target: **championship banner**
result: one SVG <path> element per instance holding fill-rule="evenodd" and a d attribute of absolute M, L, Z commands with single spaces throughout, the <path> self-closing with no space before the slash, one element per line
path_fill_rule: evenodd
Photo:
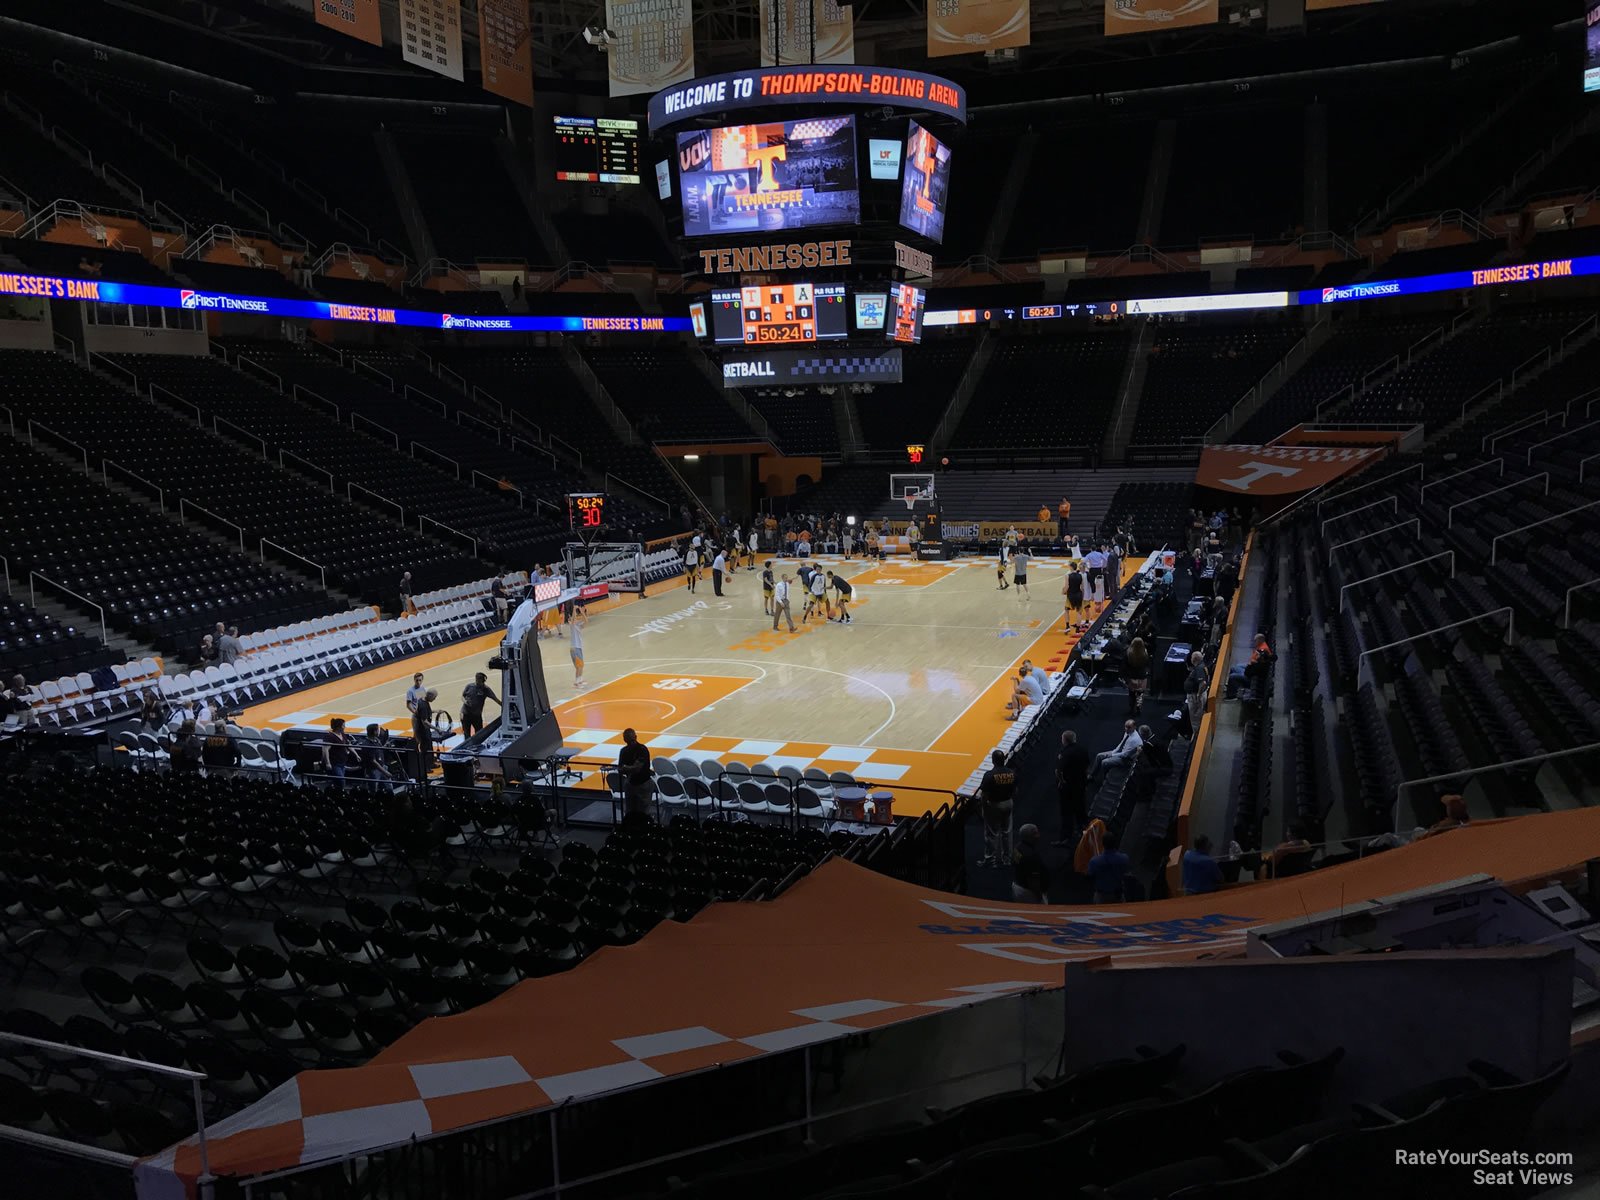
<path fill-rule="evenodd" d="M 459 81 L 463 79 L 463 69 L 460 18 L 460 0 L 397 0 L 402 53 L 404 61 Z"/>
<path fill-rule="evenodd" d="M 379 0 L 314 0 L 313 9 L 316 22 L 320 25 L 374 45 L 382 45 Z"/>
<path fill-rule="evenodd" d="M 928 9 L 927 52 L 930 57 L 941 57 L 1028 46 L 1031 42 L 1031 15 L 1030 0 L 934 0 Z"/>
<path fill-rule="evenodd" d="M 761 0 L 760 9 L 761 66 L 788 64 L 855 64 L 853 7 L 839 4 L 834 0 Z"/>
<path fill-rule="evenodd" d="M 694 77 L 693 0 L 606 0 L 606 27 L 619 39 L 608 49 L 609 93 L 612 97 L 652 93 Z"/>
<path fill-rule="evenodd" d="M 1196 476 L 1196 485 L 1221 491 L 1261 496 L 1291 495 L 1311 490 L 1367 465 L 1388 452 L 1383 448 L 1294 446 L 1225 445 L 1204 447 Z"/>
<path fill-rule="evenodd" d="M 1215 24 L 1219 18 L 1218 0 L 1104 0 L 1104 31 L 1106 36 L 1158 32 L 1169 29 Z"/>
<path fill-rule="evenodd" d="M 479 0 L 479 34 L 482 63 L 482 86 L 487 91 L 517 103 L 533 107 L 533 84 L 531 31 L 528 8 L 529 0 Z"/>

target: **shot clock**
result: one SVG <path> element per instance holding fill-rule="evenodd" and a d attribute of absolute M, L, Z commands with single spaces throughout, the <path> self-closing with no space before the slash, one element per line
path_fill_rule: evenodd
<path fill-rule="evenodd" d="M 569 528 L 583 540 L 589 541 L 599 534 L 605 525 L 606 494 L 602 493 L 570 493 L 567 497 L 569 513 Z"/>

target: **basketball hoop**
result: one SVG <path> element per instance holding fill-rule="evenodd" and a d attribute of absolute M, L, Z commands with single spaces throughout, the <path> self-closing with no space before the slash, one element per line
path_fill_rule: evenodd
<path fill-rule="evenodd" d="M 908 512 L 913 512 L 917 501 L 919 497 L 917 493 L 913 492 L 908 492 L 904 498 L 905 504 L 907 508 Z"/>

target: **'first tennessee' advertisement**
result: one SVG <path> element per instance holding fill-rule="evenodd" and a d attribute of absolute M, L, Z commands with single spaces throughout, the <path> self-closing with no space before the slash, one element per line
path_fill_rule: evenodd
<path fill-rule="evenodd" d="M 832 116 L 680 133 L 678 143 L 685 237 L 773 232 L 821 226 L 859 223 L 860 211 L 854 117 Z"/>

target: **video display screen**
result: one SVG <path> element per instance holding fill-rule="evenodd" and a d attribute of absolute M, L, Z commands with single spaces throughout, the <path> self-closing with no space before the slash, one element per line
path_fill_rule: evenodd
<path fill-rule="evenodd" d="M 1590 0 L 1586 13 L 1586 57 L 1584 79 L 1584 92 L 1589 93 L 1600 92 L 1600 0 Z"/>
<path fill-rule="evenodd" d="M 738 289 L 721 289 L 711 293 L 711 333 L 715 343 L 761 345 L 796 344 L 845 338 L 848 333 L 847 288 L 842 284 L 793 283 L 754 285 Z"/>
<path fill-rule="evenodd" d="M 779 231 L 827 225 L 860 223 L 860 208 L 854 118 L 837 116 L 686 132 L 677 136 L 685 237 Z"/>
<path fill-rule="evenodd" d="M 655 163 L 655 170 L 658 195 L 661 200 L 666 200 L 670 198 L 672 193 L 670 167 L 670 160 L 663 159 Z"/>
<path fill-rule="evenodd" d="M 641 156 L 639 122 L 635 120 L 568 116 L 554 116 L 556 179 L 562 181 L 637 185 L 641 183 Z"/>
<path fill-rule="evenodd" d="M 926 291 L 911 284 L 897 284 L 891 286 L 889 297 L 892 310 L 892 324 L 889 330 L 890 340 L 907 344 L 918 344 L 921 340 L 926 299 Z"/>
<path fill-rule="evenodd" d="M 942 242 L 950 176 L 950 148 L 912 120 L 907 138 L 899 220 L 902 226 L 935 242 Z"/>
<path fill-rule="evenodd" d="M 902 144 L 899 140 L 872 138 L 868 141 L 869 165 L 869 177 L 874 180 L 895 181 L 899 179 L 902 156 Z"/>
<path fill-rule="evenodd" d="M 885 326 L 888 298 L 886 292 L 858 292 L 854 298 L 856 327 L 860 330 L 883 330 Z"/>

